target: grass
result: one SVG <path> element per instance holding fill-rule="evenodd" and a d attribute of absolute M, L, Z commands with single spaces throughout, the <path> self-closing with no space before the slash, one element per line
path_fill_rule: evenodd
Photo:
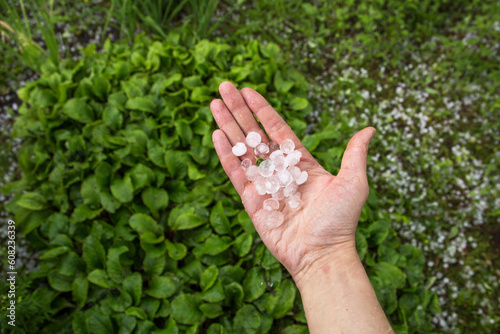
<path fill-rule="evenodd" d="M 423 250 L 426 257 L 428 283 L 439 296 L 443 313 L 433 316 L 437 332 L 465 333 L 473 329 L 479 332 L 494 333 L 500 330 L 499 289 L 500 261 L 497 255 L 500 235 L 498 224 L 500 189 L 496 172 L 500 164 L 499 148 L 500 70 L 499 52 L 500 30 L 500 5 L 494 1 L 387 1 L 382 4 L 371 1 L 245 1 L 227 0 L 209 2 L 208 11 L 201 1 L 175 2 L 158 0 L 150 2 L 105 2 L 100 5 L 80 4 L 79 10 L 64 19 L 73 33 L 78 33 L 77 16 L 84 10 L 89 10 L 89 17 L 100 18 L 101 43 L 109 33 L 107 26 L 114 27 L 114 32 L 131 40 L 138 28 L 160 36 L 172 25 L 193 22 L 199 37 L 225 37 L 235 45 L 244 40 L 256 39 L 279 44 L 284 54 L 295 67 L 307 76 L 312 85 L 310 96 L 316 110 L 307 121 L 309 133 L 329 123 L 342 124 L 339 128 L 345 140 L 364 126 L 373 125 L 378 131 L 371 146 L 368 173 L 372 186 L 377 189 L 399 235 Z M 42 53 L 56 61 L 55 32 L 46 27 L 43 36 L 34 37 L 26 25 L 21 5 L 10 17 L 11 27 L 31 40 L 44 39 L 49 41 Z M 15 48 L 0 55 L 21 72 L 29 65 L 33 56 L 21 54 L 18 65 L 13 65 Z M 42 16 L 32 24 L 36 27 L 51 16 Z M 1 77 L 6 77 L 10 67 L 3 65 Z M 16 83 L 11 81 L 0 84 L 8 87 Z M 17 33 L 17 43 L 23 42 Z M 72 4 L 63 4 L 71 10 Z"/>

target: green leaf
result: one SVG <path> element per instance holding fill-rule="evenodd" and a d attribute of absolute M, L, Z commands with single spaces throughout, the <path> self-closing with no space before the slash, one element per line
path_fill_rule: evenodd
<path fill-rule="evenodd" d="M 180 215 L 179 215 L 172 224 L 170 224 L 171 227 L 173 231 L 179 230 L 183 230 L 192 229 L 199 226 L 204 224 L 205 223 L 201 218 L 201 217 L 193 213 L 185 213 Z"/>
<path fill-rule="evenodd" d="M 206 317 L 210 319 L 214 319 L 224 314 L 224 312 L 221 306 L 217 304 L 209 303 L 211 304 L 202 304 L 199 308 Z M 209 329 L 208 333 L 209 331 L 210 333 L 210 327 Z"/>
<path fill-rule="evenodd" d="M 220 281 L 217 280 L 215 284 L 213 284 L 210 288 L 205 291 L 203 291 L 200 295 L 203 300 L 209 302 L 218 302 L 224 300 L 225 297 L 224 290 Z"/>
<path fill-rule="evenodd" d="M 203 178 L 207 175 L 203 173 L 199 171 L 199 170 L 194 163 L 189 163 L 188 168 L 188 177 L 192 180 L 198 180 Z"/>
<path fill-rule="evenodd" d="M 388 236 L 390 223 L 386 221 L 379 220 L 369 225 L 367 230 L 370 236 L 367 241 L 368 241 L 368 245 L 371 247 L 381 244 L 386 238 Z"/>
<path fill-rule="evenodd" d="M 97 75 L 99 76 L 94 77 L 92 89 L 95 96 L 101 101 L 106 101 L 107 97 L 110 92 L 111 88 L 109 81 L 103 76 L 101 75 Z"/>
<path fill-rule="evenodd" d="M 86 220 L 92 220 L 98 216 L 102 211 L 102 209 L 96 210 L 92 210 L 85 204 L 80 204 L 80 205 L 76 207 L 71 216 L 70 221 L 76 223 L 82 222 Z"/>
<path fill-rule="evenodd" d="M 89 273 L 88 278 L 89 281 L 101 287 L 108 289 L 113 287 L 113 283 L 112 282 L 109 278 L 106 272 L 102 269 L 96 269 Z"/>
<path fill-rule="evenodd" d="M 284 328 L 284 329 L 280 331 L 280 334 L 309 334 L 309 331 L 307 326 L 299 325 L 291 325 Z"/>
<path fill-rule="evenodd" d="M 274 82 L 273 83 L 276 88 L 278 92 L 286 93 L 287 92 L 293 87 L 294 83 L 293 81 L 288 81 L 284 80 L 281 71 L 276 71 L 274 78 Z"/>
<path fill-rule="evenodd" d="M 143 262 L 143 268 L 145 272 L 151 275 L 161 275 L 163 272 L 165 268 L 166 262 L 166 258 L 163 256 L 156 256 L 159 255 L 155 253 L 150 250 L 146 250 L 146 255 Z M 164 245 L 164 243 L 161 244 Z"/>
<path fill-rule="evenodd" d="M 203 292 L 207 290 L 216 282 L 218 275 L 219 272 L 217 267 L 215 266 L 209 266 L 203 273 L 201 276 L 200 281 L 200 286 Z"/>
<path fill-rule="evenodd" d="M 159 226 L 157 222 L 151 217 L 145 214 L 140 213 L 136 213 L 130 217 L 129 221 L 129 225 L 136 231 L 141 235 L 146 233 L 150 233 L 157 234 L 159 231 Z"/>
<path fill-rule="evenodd" d="M 308 100 L 304 98 L 299 97 L 295 97 L 290 101 L 289 106 L 292 110 L 302 110 L 306 108 L 309 104 Z"/>
<path fill-rule="evenodd" d="M 171 304 L 172 308 L 172 315 L 176 322 L 183 324 L 190 325 L 201 324 L 205 320 L 203 313 L 199 309 L 202 303 L 201 299 L 195 295 L 191 294 L 181 294 L 174 299 Z"/>
<path fill-rule="evenodd" d="M 131 154 L 136 157 L 143 157 L 147 154 L 147 150 L 148 136 L 141 130 L 137 129 L 135 130 L 131 130 L 126 133 L 126 139 L 129 145 L 130 151 Z"/>
<path fill-rule="evenodd" d="M 147 145 L 148 151 L 147 150 L 147 155 L 151 162 L 155 164 L 155 165 L 163 168 L 167 167 L 166 161 L 165 158 L 166 151 L 164 147 L 160 145 L 155 141 L 151 140 L 149 140 Z"/>
<path fill-rule="evenodd" d="M 207 334 L 227 334 L 229 333 L 221 324 L 215 323 L 213 323 L 208 327 Z M 209 304 L 205 304 L 201 306 L 204 307 L 202 306 L 207 305 Z M 206 307 L 202 308 L 205 309 L 205 308 Z M 206 308 L 208 308 L 207 306 Z M 200 308 L 201 310 L 201 307 Z"/>
<path fill-rule="evenodd" d="M 193 136 L 192 130 L 189 123 L 185 120 L 184 119 L 180 119 L 180 120 L 175 121 L 174 125 L 176 130 L 176 132 L 182 139 L 184 144 L 190 144 L 191 141 Z"/>
<path fill-rule="evenodd" d="M 62 112 L 72 119 L 82 123 L 88 124 L 94 121 L 94 113 L 88 105 L 85 97 L 80 98 L 75 98 L 68 100 L 62 108 Z"/>
<path fill-rule="evenodd" d="M 247 304 L 237 311 L 235 316 L 233 320 L 233 328 L 235 333 L 239 333 L 252 334 L 257 333 L 261 323 L 261 318 L 258 311 L 252 304 Z"/>
<path fill-rule="evenodd" d="M 116 312 L 124 312 L 127 308 L 131 306 L 132 302 L 132 298 L 131 298 L 130 294 L 123 290 L 120 290 L 119 293 L 114 293 L 109 297 L 110 303 L 110 307 Z"/>
<path fill-rule="evenodd" d="M 212 209 L 210 216 L 210 223 L 216 233 L 222 235 L 230 233 L 231 229 L 230 227 L 229 220 L 225 214 L 222 206 L 222 202 L 218 201 L 214 207 Z"/>
<path fill-rule="evenodd" d="M 103 113 L 102 117 L 104 125 L 110 128 L 110 129 L 117 130 L 121 128 L 123 123 L 123 116 L 117 107 L 112 105 L 107 105 L 103 111 Z"/>
<path fill-rule="evenodd" d="M 193 250 L 193 254 L 199 257 L 204 254 L 212 255 L 216 255 L 222 252 L 231 246 L 233 240 L 229 237 L 221 237 L 217 235 L 213 235 L 205 241 L 205 243 L 199 248 Z"/>
<path fill-rule="evenodd" d="M 244 291 L 240 284 L 239 284 L 235 282 L 231 282 L 224 287 L 224 292 L 226 297 L 225 302 L 233 307 L 238 308 L 242 306 L 243 304 Z"/>
<path fill-rule="evenodd" d="M 261 296 L 265 292 L 267 284 L 265 283 L 261 268 L 259 267 L 252 267 L 247 273 L 242 285 L 245 297 L 245 301 L 250 302 L 254 301 Z"/>
<path fill-rule="evenodd" d="M 260 46 L 260 50 L 262 54 L 265 58 L 269 58 L 272 59 L 277 58 L 280 52 L 280 47 L 276 44 L 271 42 L 266 45 L 258 45 Z"/>
<path fill-rule="evenodd" d="M 459 232 L 459 228 L 457 226 L 453 226 L 450 230 L 448 237 L 448 239 L 452 239 L 456 237 L 457 236 Z"/>
<path fill-rule="evenodd" d="M 161 211 L 166 209 L 168 205 L 169 200 L 168 193 L 164 189 L 160 189 L 151 187 L 148 187 L 143 191 L 141 195 L 143 202 L 150 210 L 154 217 L 159 217 Z"/>
<path fill-rule="evenodd" d="M 116 321 L 120 329 L 118 334 L 132 334 L 135 327 L 137 323 L 137 319 L 133 316 L 124 314 L 114 314 L 113 317 Z"/>
<path fill-rule="evenodd" d="M 155 103 L 151 97 L 134 97 L 136 98 L 129 99 L 126 104 L 125 106 L 129 109 L 142 111 L 144 112 L 155 113 L 156 108 L 156 104 Z"/>
<path fill-rule="evenodd" d="M 166 245 L 168 253 L 170 258 L 174 260 L 180 260 L 184 258 L 186 256 L 187 252 L 187 248 L 184 244 L 178 243 L 173 243 L 168 240 L 166 240 Z"/>
<path fill-rule="evenodd" d="M 395 266 L 385 262 L 381 262 L 374 264 L 371 268 L 377 276 L 381 279 L 383 283 L 396 289 L 402 289 L 405 285 L 405 275 L 400 269 Z"/>
<path fill-rule="evenodd" d="M 175 293 L 176 289 L 175 285 L 172 279 L 168 277 L 158 276 L 154 276 L 148 285 L 148 288 L 145 293 L 155 298 L 161 299 L 170 297 Z"/>
<path fill-rule="evenodd" d="M 134 190 L 133 186 L 132 181 L 129 175 L 125 175 L 122 179 L 120 178 L 113 180 L 111 187 L 111 192 L 115 198 L 119 200 L 122 203 L 127 203 L 133 201 L 133 194 Z"/>
<path fill-rule="evenodd" d="M 60 273 L 56 270 L 51 270 L 47 276 L 49 284 L 54 290 L 62 292 L 67 292 L 72 291 L 72 285 L 74 278 L 75 277 L 71 276 L 64 275 Z"/>
<path fill-rule="evenodd" d="M 96 167 L 94 177 L 95 175 L 95 182 L 97 186 L 100 190 L 108 190 L 110 185 L 113 172 L 112 166 L 107 162 L 103 161 L 105 162 L 98 163 L 100 164 Z M 82 197 L 83 199 L 83 194 Z"/>
<path fill-rule="evenodd" d="M 139 307 L 145 311 L 148 317 L 148 319 L 154 319 L 162 301 L 154 298 L 145 297 L 147 298 L 144 298 L 139 306 Z"/>
<path fill-rule="evenodd" d="M 142 320 L 146 320 L 147 319 L 147 315 L 146 314 L 141 308 L 137 307 L 129 307 L 125 312 L 125 314 L 133 316 Z"/>
<path fill-rule="evenodd" d="M 278 287 L 275 291 L 275 294 L 270 297 L 267 303 L 266 309 L 269 315 L 276 319 L 284 317 L 286 314 L 292 310 L 294 303 L 296 292 L 294 284 L 289 280 L 284 280 Z"/>
<path fill-rule="evenodd" d="M 84 240 L 82 250 L 83 248 L 83 253 L 82 257 L 90 270 L 98 268 L 104 268 L 105 260 L 105 251 L 100 241 L 92 235 L 90 235 Z"/>
<path fill-rule="evenodd" d="M 106 266 L 109 277 L 116 283 L 122 283 L 125 273 L 124 268 L 120 261 L 120 255 L 129 251 L 127 246 L 122 245 L 118 247 L 113 247 L 108 250 Z"/>
<path fill-rule="evenodd" d="M 155 175 L 153 171 L 148 167 L 140 163 L 136 165 L 126 173 L 130 175 L 134 189 L 135 190 L 148 186 L 154 181 Z"/>
<path fill-rule="evenodd" d="M 133 300 L 134 304 L 135 305 L 139 305 L 141 299 L 142 291 L 142 277 L 140 273 L 138 272 L 134 272 L 133 274 L 127 277 L 123 280 L 122 285 L 123 289 L 130 294 Z"/>
<path fill-rule="evenodd" d="M 361 232 L 359 227 L 356 231 L 355 238 L 356 249 L 361 260 L 363 260 L 368 250 L 368 245 L 365 237 Z"/>
<path fill-rule="evenodd" d="M 100 202 L 99 191 L 95 176 L 91 175 L 86 179 L 82 182 L 80 190 L 81 195 L 84 204 L 94 208 L 98 207 Z"/>
<path fill-rule="evenodd" d="M 59 246 L 61 247 L 56 247 L 48 250 L 43 253 L 43 254 L 39 256 L 39 259 L 44 260 L 50 259 L 66 253 L 71 250 L 70 249 L 70 248 L 66 246 Z"/>
<path fill-rule="evenodd" d="M 29 192 L 22 194 L 20 198 L 15 203 L 21 207 L 31 210 L 36 211 L 42 210 L 48 208 L 48 204 L 44 196 L 38 193 L 34 192 Z"/>
<path fill-rule="evenodd" d="M 102 204 L 103 209 L 110 213 L 115 213 L 117 209 L 119 209 L 121 205 L 121 203 L 114 197 L 108 192 L 103 191 L 99 193 L 100 200 L 101 206 Z"/>
<path fill-rule="evenodd" d="M 88 313 L 87 317 L 89 332 L 93 334 L 107 334 L 113 332 L 113 326 L 109 315 L 102 312 L 101 309 L 96 307 L 91 310 L 93 311 Z"/>
<path fill-rule="evenodd" d="M 181 179 L 186 175 L 187 171 L 187 166 L 188 160 L 185 152 L 179 151 L 168 150 L 165 154 L 165 161 L 169 172 L 171 176 L 176 178 Z"/>
<path fill-rule="evenodd" d="M 243 257 L 249 253 L 251 249 L 253 242 L 253 238 L 252 234 L 244 232 L 235 239 L 233 249 L 236 255 L 240 256 L 238 257 Z"/>

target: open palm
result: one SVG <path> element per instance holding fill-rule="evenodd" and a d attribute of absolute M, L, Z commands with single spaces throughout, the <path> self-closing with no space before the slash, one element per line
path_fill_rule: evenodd
<path fill-rule="evenodd" d="M 359 132 L 350 140 L 342 160 L 341 170 L 337 176 L 332 175 L 321 166 L 305 148 L 291 129 L 283 119 L 258 92 L 250 88 L 243 88 L 240 92 L 231 82 L 224 82 L 218 87 L 223 100 L 217 99 L 210 104 L 211 110 L 220 129 L 213 132 L 214 145 L 223 167 L 242 199 L 243 204 L 261 238 L 270 251 L 287 269 L 297 281 L 311 265 L 344 247 L 349 248 L 355 247 L 355 232 L 360 213 L 368 195 L 368 185 L 366 177 L 366 160 L 369 141 L 375 132 L 374 128 L 367 128 Z M 264 218 L 263 201 L 272 195 L 259 195 L 255 187 L 247 178 L 240 161 L 248 157 L 255 165 L 255 158 L 251 149 L 240 158 L 232 154 L 232 146 L 239 142 L 245 142 L 246 135 L 252 131 L 258 132 L 262 138 L 262 142 L 269 143 L 269 139 L 279 144 L 288 138 L 294 141 L 297 150 L 301 151 L 302 157 L 297 166 L 309 174 L 307 181 L 298 188 L 303 204 L 300 210 L 295 211 L 286 206 L 278 208 L 284 215 L 284 222 L 277 226 L 269 226 Z M 255 113 L 270 138 L 268 138 L 255 119 Z"/>

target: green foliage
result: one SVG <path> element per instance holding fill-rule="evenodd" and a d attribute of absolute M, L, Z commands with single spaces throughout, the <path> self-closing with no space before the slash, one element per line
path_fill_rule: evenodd
<path fill-rule="evenodd" d="M 0 33 L 9 37 L 15 43 L 15 47 L 10 44 L 10 41 L 6 43 L 2 40 L 2 50 L 5 46 L 5 50 L 17 56 L 23 65 L 36 71 L 40 71 L 44 59 L 49 59 L 53 65 L 57 66 L 60 60 L 59 49 L 59 45 L 54 27 L 55 17 L 53 6 L 53 2 L 47 3 L 43 0 L 21 0 L 18 4 L 4 0 L 0 0 Z M 29 15 L 33 15 L 35 23 L 34 26 L 30 25 Z M 41 102 L 45 99 L 49 99 L 52 97 L 41 94 L 40 98 Z M 44 48 L 35 39 L 40 38 L 43 40 Z"/>
<path fill-rule="evenodd" d="M 215 124 L 207 104 L 217 95 L 218 85 L 224 80 L 231 80 L 241 87 L 250 86 L 267 96 L 288 119 L 300 119 L 312 111 L 305 99 L 307 84 L 299 74 L 289 77 L 287 89 L 275 87 L 272 78 L 291 72 L 285 66 L 276 45 L 263 46 L 253 42 L 235 47 L 203 40 L 189 48 L 185 47 L 182 36 L 172 33 L 162 43 L 139 35 L 132 46 L 105 42 L 105 53 L 97 53 L 92 45 L 86 48 L 81 59 L 74 61 L 63 60 L 58 67 L 46 62 L 40 79 L 29 83 L 18 92 L 23 102 L 13 130 L 15 136 L 23 138 L 18 161 L 24 177 L 15 187 L 8 185 L 3 190 L 15 189 L 14 197 L 8 205 L 20 230 L 41 253 L 40 266 L 30 277 L 36 285 L 45 285 L 58 299 L 61 307 L 51 313 L 53 324 L 70 323 L 73 331 L 81 333 L 140 332 L 161 328 L 182 332 L 193 332 L 212 322 L 209 332 L 242 330 L 252 333 L 268 332 L 283 321 L 293 324 L 297 315 L 303 314 L 294 284 L 261 242 L 220 164 L 210 139 Z"/>

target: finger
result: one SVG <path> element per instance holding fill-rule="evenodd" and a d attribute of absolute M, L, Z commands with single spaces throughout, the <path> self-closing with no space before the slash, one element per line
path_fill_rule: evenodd
<path fill-rule="evenodd" d="M 291 139 L 295 145 L 295 149 L 302 152 L 302 161 L 308 161 L 315 162 L 315 160 L 302 144 L 291 128 L 266 100 L 263 96 L 256 91 L 247 87 L 241 90 L 241 93 L 246 103 L 256 115 L 263 126 L 270 139 L 278 143 L 279 144 L 286 139 Z"/>
<path fill-rule="evenodd" d="M 215 120 L 219 127 L 225 134 L 230 143 L 231 147 L 235 145 L 239 142 L 243 142 L 246 146 L 245 136 L 237 123 L 225 105 L 223 101 L 219 99 L 214 99 L 210 104 L 210 108 Z M 253 150 L 247 148 L 247 152 L 236 160 L 248 158 L 255 162 L 255 159 Z"/>
<path fill-rule="evenodd" d="M 367 155 L 369 143 L 376 131 L 374 127 L 367 127 L 357 133 L 350 139 L 342 159 L 341 168 L 338 175 L 339 176 L 349 180 L 356 179 L 366 180 Z"/>
<path fill-rule="evenodd" d="M 251 215 L 258 210 L 259 206 L 262 206 L 262 201 L 261 196 L 257 192 L 255 188 L 248 180 L 245 172 L 241 165 L 241 160 L 232 153 L 232 148 L 226 135 L 222 130 L 214 130 L 212 137 L 214 146 L 221 162 L 222 167 L 230 179 L 233 185 L 240 196 L 247 212 Z"/>
<path fill-rule="evenodd" d="M 269 142 L 267 136 L 263 130 L 262 130 L 248 106 L 238 90 L 233 83 L 226 81 L 219 84 L 219 91 L 223 99 L 224 103 L 227 107 L 242 130 L 245 136 L 250 132 L 256 132 L 260 134 L 262 139 L 262 142 L 267 143 Z"/>

